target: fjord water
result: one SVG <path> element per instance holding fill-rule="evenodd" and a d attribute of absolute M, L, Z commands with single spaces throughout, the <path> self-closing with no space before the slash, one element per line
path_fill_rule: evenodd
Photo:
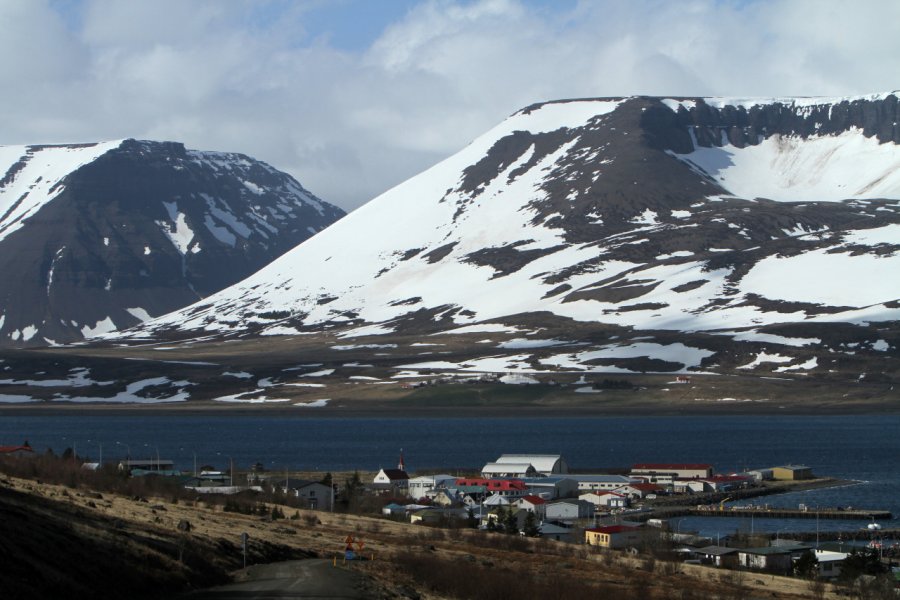
<path fill-rule="evenodd" d="M 702 462 L 712 464 L 718 473 L 788 464 L 804 464 L 813 468 L 815 474 L 861 482 L 855 485 L 759 498 L 754 502 L 780 506 L 850 506 L 892 511 L 896 520 L 881 525 L 895 528 L 900 509 L 900 415 L 588 417 L 582 418 L 319 418 L 304 416 L 185 415 L 104 415 L 0 416 L 0 445 L 18 444 L 26 440 L 40 453 L 51 447 L 57 453 L 74 446 L 79 455 L 96 460 L 102 447 L 104 461 L 122 458 L 129 452 L 133 458 L 171 458 L 180 469 L 192 470 L 195 454 L 199 465 L 210 465 L 225 470 L 232 459 L 236 469 L 245 469 L 258 461 L 271 470 L 365 471 L 396 466 L 401 448 L 409 471 L 469 472 L 505 453 L 561 453 L 572 469 L 596 471 L 643 462 Z M 750 527 L 723 519 L 689 520 L 685 524 L 708 533 Z M 818 524 L 823 530 L 858 529 L 866 524 L 849 521 L 831 521 Z M 757 519 L 753 525 L 756 531 L 780 531 L 785 522 Z M 791 530 L 815 531 L 815 519 L 791 522 Z"/>

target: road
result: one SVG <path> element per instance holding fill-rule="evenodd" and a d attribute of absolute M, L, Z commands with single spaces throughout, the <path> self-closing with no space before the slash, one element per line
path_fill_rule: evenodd
<path fill-rule="evenodd" d="M 199 591 L 183 596 L 183 600 L 261 600 L 293 598 L 309 600 L 363 600 L 372 596 L 364 586 L 367 577 L 348 568 L 340 566 L 334 567 L 331 560 L 315 559 L 308 560 L 290 561 L 249 567 L 239 575 L 240 582 Z"/>

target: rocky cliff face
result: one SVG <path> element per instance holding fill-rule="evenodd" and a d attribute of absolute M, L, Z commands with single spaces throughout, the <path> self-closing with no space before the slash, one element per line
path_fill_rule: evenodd
<path fill-rule="evenodd" d="M 343 211 L 314 197 L 291 177 L 245 155 L 188 150 L 180 143 L 127 140 L 100 145 L 3 147 L 0 156 L 8 160 L 0 186 L 0 320 L 0 345 L 42 345 L 77 341 L 94 334 L 128 326 L 171 311 L 209 295 L 245 277 L 343 216 Z"/>

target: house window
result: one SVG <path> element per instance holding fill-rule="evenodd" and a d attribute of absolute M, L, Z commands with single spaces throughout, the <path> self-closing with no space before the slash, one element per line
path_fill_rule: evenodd
<path fill-rule="evenodd" d="M 310 498 L 314 498 L 316 495 L 316 494 L 315 490 L 310 490 L 309 492 L 309 496 Z"/>

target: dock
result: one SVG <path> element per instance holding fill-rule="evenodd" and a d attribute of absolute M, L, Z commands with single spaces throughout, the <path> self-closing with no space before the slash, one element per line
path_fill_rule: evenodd
<path fill-rule="evenodd" d="M 761 506 L 730 506 L 720 507 L 712 505 L 700 505 L 696 506 L 681 506 L 661 507 L 654 510 L 651 516 L 655 518 L 670 518 L 683 516 L 712 517 L 790 519 L 864 520 L 868 521 L 889 520 L 893 518 L 892 513 L 886 510 L 872 509 L 857 509 L 819 508 L 795 509 Z"/>

